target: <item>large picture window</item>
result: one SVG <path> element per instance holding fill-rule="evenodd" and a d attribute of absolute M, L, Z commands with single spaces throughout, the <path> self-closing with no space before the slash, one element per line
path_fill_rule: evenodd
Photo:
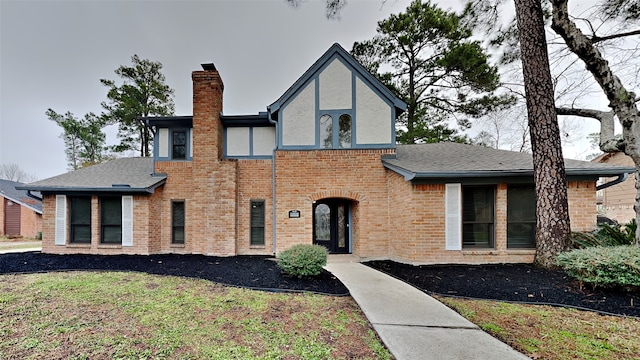
<path fill-rule="evenodd" d="M 91 244 L 91 197 L 87 196 L 78 197 L 77 195 L 73 197 L 69 197 L 70 217 L 70 243 L 81 244 Z"/>
<path fill-rule="evenodd" d="M 535 248 L 536 245 L 535 240 L 536 216 L 535 211 L 535 191 L 533 186 L 509 186 L 507 190 L 507 248 Z"/>
<path fill-rule="evenodd" d="M 463 204 L 462 214 L 463 218 L 463 248 L 493 248 L 495 235 L 494 217 L 495 213 L 495 188 L 492 186 L 463 186 L 462 190 Z"/>
<path fill-rule="evenodd" d="M 185 201 L 172 201 L 172 244 L 185 244 Z"/>
<path fill-rule="evenodd" d="M 119 197 L 101 197 L 100 202 L 101 236 L 101 242 L 107 244 L 122 244 L 122 199 Z"/>
<path fill-rule="evenodd" d="M 254 245 L 258 246 L 265 245 L 265 204 L 264 200 L 251 200 L 250 205 L 251 205 L 250 222 L 250 245 Z"/>

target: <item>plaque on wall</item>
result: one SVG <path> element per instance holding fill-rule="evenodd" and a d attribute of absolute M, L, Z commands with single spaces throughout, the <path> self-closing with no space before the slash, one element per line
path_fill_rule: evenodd
<path fill-rule="evenodd" d="M 300 211 L 298 210 L 293 210 L 289 211 L 289 218 L 300 218 Z"/>

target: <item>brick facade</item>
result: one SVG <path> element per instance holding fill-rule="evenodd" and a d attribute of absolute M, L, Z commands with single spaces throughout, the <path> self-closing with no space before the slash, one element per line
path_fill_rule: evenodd
<path fill-rule="evenodd" d="M 12 200 L 0 195 L 0 236 L 11 235 L 17 235 L 29 238 L 36 238 L 42 231 L 42 215 L 27 207 L 13 202 L 18 206 L 20 206 L 20 234 L 5 234 L 5 223 L 6 219 L 5 208 L 5 203 Z"/>
<path fill-rule="evenodd" d="M 625 223 L 631 221 L 636 215 L 634 208 L 636 193 L 636 173 L 629 175 L 625 181 L 599 191 L 598 201 L 599 207 L 599 213 L 617 221 L 620 223 Z M 605 154 L 592 161 L 597 162 L 627 166 L 634 166 L 632 158 L 621 152 L 610 154 Z M 616 180 L 616 178 L 602 178 L 602 184 Z"/>
<path fill-rule="evenodd" d="M 154 169 L 155 174 L 166 174 L 166 181 L 149 195 L 134 195 L 133 246 L 105 245 L 100 242 L 99 196 L 92 196 L 92 244 L 76 244 L 54 245 L 56 204 L 55 194 L 46 194 L 43 203 L 43 252 L 52 253 L 135 254 L 174 253 L 193 253 L 222 256 L 243 255 L 273 255 L 299 243 L 312 244 L 314 235 L 314 204 L 325 199 L 340 199 L 348 205 L 349 251 L 363 259 L 390 259 L 410 263 L 482 263 L 533 262 L 534 249 L 517 250 L 507 249 L 507 183 L 495 184 L 495 246 L 491 249 L 445 250 L 445 184 L 415 184 L 383 165 L 382 158 L 397 154 L 392 144 L 387 148 L 377 148 L 288 150 L 276 149 L 273 158 L 224 158 L 224 128 L 221 118 L 224 83 L 215 69 L 192 72 L 193 85 L 192 160 L 155 160 Z M 591 230 L 595 225 L 595 181 L 571 181 L 569 185 L 569 205 L 573 230 Z M 251 201 L 265 201 L 264 245 L 251 245 Z M 173 201 L 185 201 L 185 244 L 172 244 L 172 205 Z M 299 211 L 300 217 L 289 217 L 290 211 Z"/>

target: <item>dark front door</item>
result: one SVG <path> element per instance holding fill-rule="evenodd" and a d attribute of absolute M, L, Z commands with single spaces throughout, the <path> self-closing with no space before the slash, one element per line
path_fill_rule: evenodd
<path fill-rule="evenodd" d="M 315 202 L 313 210 L 314 216 L 314 244 L 325 246 L 331 253 L 349 253 L 349 202 L 342 199 L 326 199 Z"/>

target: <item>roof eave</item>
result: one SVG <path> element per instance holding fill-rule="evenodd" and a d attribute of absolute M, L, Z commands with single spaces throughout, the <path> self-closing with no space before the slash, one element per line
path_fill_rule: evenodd
<path fill-rule="evenodd" d="M 45 193 L 89 193 L 93 192 L 98 193 L 120 193 L 143 194 L 153 194 L 156 188 L 163 185 L 166 181 L 166 178 L 162 178 L 157 182 L 147 187 L 132 187 L 122 186 L 100 187 L 76 187 L 54 186 L 36 186 L 28 185 L 19 187 L 22 190 L 39 191 Z"/>

